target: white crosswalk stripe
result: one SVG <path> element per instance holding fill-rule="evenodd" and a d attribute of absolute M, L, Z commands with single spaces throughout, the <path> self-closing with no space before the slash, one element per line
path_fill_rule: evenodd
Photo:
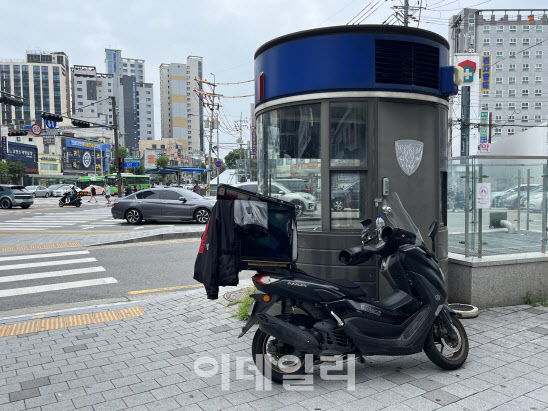
<path fill-rule="evenodd" d="M 90 252 L 86 250 L 67 251 L 33 254 L 5 255 L 0 257 L 0 298 L 12 297 L 89 287 L 111 285 L 118 282 L 115 278 L 108 276 L 100 277 L 107 271 L 103 266 L 99 265 L 96 258 L 89 256 Z M 82 268 L 75 268 L 57 269 L 57 266 L 77 265 Z M 48 272 L 49 266 L 54 269 Z M 70 281 L 63 281 L 65 278 Z M 10 284 L 15 285 L 10 288 Z"/>

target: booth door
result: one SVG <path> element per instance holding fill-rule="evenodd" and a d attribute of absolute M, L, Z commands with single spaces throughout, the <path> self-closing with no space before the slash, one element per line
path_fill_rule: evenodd
<path fill-rule="evenodd" d="M 384 199 L 382 187 L 383 178 L 388 178 L 390 193 L 397 192 L 403 205 L 421 232 L 423 239 L 426 239 L 427 230 L 432 221 L 439 218 L 440 202 L 440 172 L 439 168 L 440 138 L 445 138 L 445 134 L 440 136 L 439 118 L 441 107 L 436 104 L 422 104 L 418 102 L 405 102 L 379 101 L 378 108 L 378 133 L 377 150 L 379 170 L 378 181 L 379 196 Z M 378 212 L 382 209 L 379 203 Z"/>

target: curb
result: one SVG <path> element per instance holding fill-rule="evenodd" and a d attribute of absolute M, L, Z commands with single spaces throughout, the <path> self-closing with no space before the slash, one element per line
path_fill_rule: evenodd
<path fill-rule="evenodd" d="M 190 238 L 201 238 L 203 233 L 204 232 L 182 232 L 178 233 L 170 233 L 154 234 L 147 236 L 107 242 L 102 242 L 90 245 L 90 247 L 96 246 L 111 245 L 133 243 L 168 240 Z"/>

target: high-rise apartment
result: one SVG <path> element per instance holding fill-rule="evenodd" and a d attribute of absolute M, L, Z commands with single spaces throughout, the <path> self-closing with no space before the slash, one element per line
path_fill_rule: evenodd
<path fill-rule="evenodd" d="M 0 61 L 0 87 L 2 91 L 24 97 L 24 103 L 23 107 L 14 107 L 4 104 L 0 113 L 2 125 L 14 124 L 19 125 L 23 122 L 28 125 L 34 122 L 42 125 L 41 112 L 50 112 L 63 115 L 70 115 L 70 94 L 69 61 L 67 55 L 63 52 L 27 51 L 25 60 L 18 60 Z"/>
<path fill-rule="evenodd" d="M 548 44 L 545 40 L 548 33 L 548 17 L 545 10 L 518 9 L 494 10 L 464 9 L 450 19 L 450 34 L 451 52 L 455 64 L 461 62 L 463 66 L 468 65 L 464 86 L 476 81 L 476 86 L 471 88 L 471 123 L 478 123 L 481 110 L 492 113 L 492 120 L 495 124 L 494 139 L 518 133 L 547 120 L 546 110 L 548 106 Z M 482 57 L 490 55 L 490 87 L 486 90 L 479 86 L 479 76 L 482 69 Z M 454 109 L 454 113 L 461 113 L 458 103 Z M 472 71 L 476 64 L 476 74 Z"/>
<path fill-rule="evenodd" d="M 115 86 L 113 90 L 118 108 L 118 121 L 122 144 L 126 147 L 138 150 L 140 140 L 154 140 L 154 106 L 153 83 L 145 83 L 145 61 L 141 59 L 123 58 L 121 50 L 106 49 L 106 73 L 112 76 Z"/>
<path fill-rule="evenodd" d="M 188 56 L 186 64 L 180 63 L 161 64 L 160 69 L 160 86 L 162 139 L 169 138 L 188 140 L 188 151 L 203 151 L 204 146 L 203 139 L 203 118 L 202 97 L 193 92 L 193 88 L 201 88 L 201 83 L 196 82 L 195 78 L 203 78 L 203 58 L 196 56 Z"/>

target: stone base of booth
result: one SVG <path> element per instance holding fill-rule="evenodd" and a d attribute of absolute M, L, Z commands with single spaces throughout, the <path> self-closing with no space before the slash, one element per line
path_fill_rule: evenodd
<path fill-rule="evenodd" d="M 493 256 L 481 258 L 473 257 L 466 257 L 457 254 L 449 253 L 449 266 L 447 283 L 450 303 L 462 303 L 471 304 L 480 308 L 485 308 L 523 304 L 526 295 L 548 295 L 548 254 L 536 253 L 527 253 L 516 255 Z"/>

